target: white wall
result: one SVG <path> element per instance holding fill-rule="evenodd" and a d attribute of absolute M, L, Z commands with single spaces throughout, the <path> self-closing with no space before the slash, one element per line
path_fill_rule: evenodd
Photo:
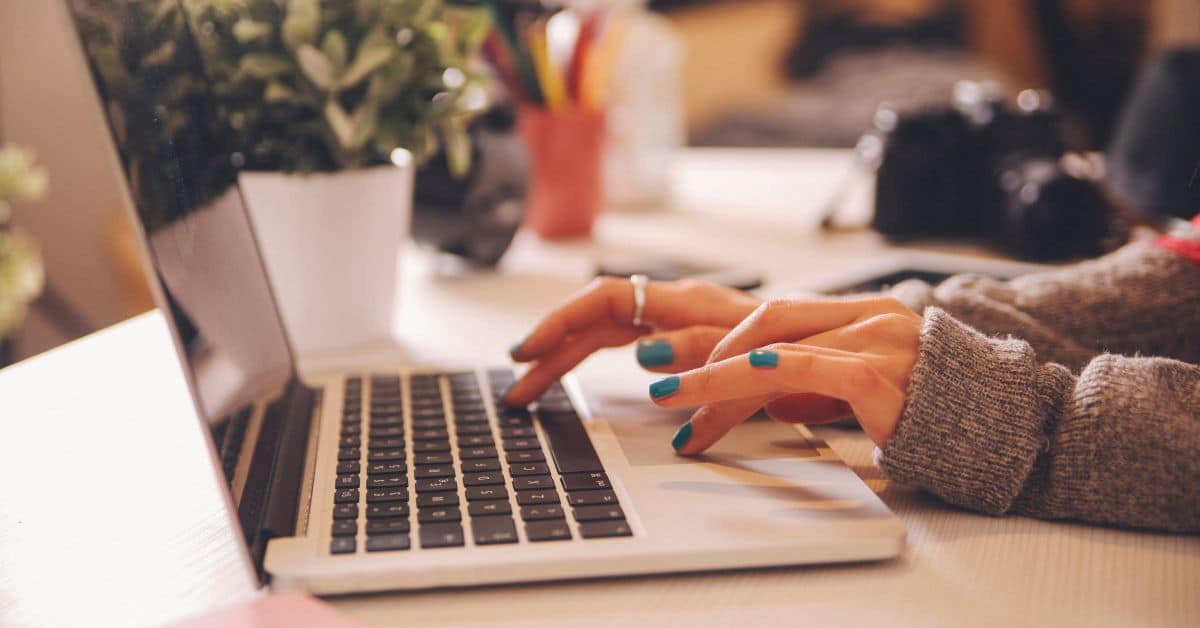
<path fill-rule="evenodd" d="M 14 222 L 41 240 L 49 279 L 95 330 L 133 315 L 136 301 L 129 296 L 130 285 L 118 275 L 111 238 L 128 228 L 121 211 L 116 176 L 106 158 L 108 136 L 62 0 L 0 0 L 0 138 L 35 149 L 40 162 L 49 169 L 51 181 L 48 197 L 40 202 L 17 206 Z M 17 339 L 18 352 L 26 355 L 44 350 L 66 340 L 35 313 Z"/>

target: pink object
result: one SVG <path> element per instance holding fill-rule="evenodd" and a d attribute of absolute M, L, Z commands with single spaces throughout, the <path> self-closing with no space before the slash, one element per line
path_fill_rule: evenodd
<path fill-rule="evenodd" d="M 314 598 L 298 593 L 282 593 L 268 596 L 172 624 L 170 628 L 290 628 L 298 626 L 322 628 L 357 628 L 361 625 L 339 614 L 329 605 Z"/>
<path fill-rule="evenodd" d="M 527 146 L 532 170 L 524 225 L 546 239 L 588 236 L 604 200 L 602 163 L 605 132 L 605 114 L 601 111 L 574 107 L 562 110 L 549 110 L 525 105 L 519 109 L 518 120 L 520 132 Z"/>

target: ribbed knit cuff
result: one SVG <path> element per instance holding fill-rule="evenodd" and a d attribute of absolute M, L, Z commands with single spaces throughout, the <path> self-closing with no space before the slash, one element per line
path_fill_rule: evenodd
<path fill-rule="evenodd" d="M 915 313 L 920 315 L 924 313 L 925 308 L 932 304 L 934 287 L 925 282 L 915 279 L 908 279 L 897 284 L 888 290 L 887 294 L 897 299 Z"/>
<path fill-rule="evenodd" d="M 1040 390 L 1035 354 L 1028 344 L 1018 340 L 989 338 L 964 325 L 939 308 L 926 308 L 919 357 L 914 369 L 906 408 L 895 432 L 879 456 L 879 466 L 895 481 L 924 488 L 952 503 L 990 514 L 1001 514 L 1011 507 L 1047 439 L 1042 428 L 1048 414 L 1055 410 L 1044 405 L 1054 397 Z M 1059 382 L 1041 382 L 1056 387 Z"/>

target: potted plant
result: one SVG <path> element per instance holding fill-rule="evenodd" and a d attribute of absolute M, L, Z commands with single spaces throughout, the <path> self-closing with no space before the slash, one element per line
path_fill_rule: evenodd
<path fill-rule="evenodd" d="M 27 305 L 40 294 L 44 282 L 43 268 L 39 250 L 32 238 L 10 225 L 11 211 L 10 201 L 35 200 L 44 194 L 47 184 L 47 173 L 34 165 L 32 155 L 28 151 L 10 146 L 0 147 L 0 368 L 9 361 L 4 341 L 22 321 Z"/>
<path fill-rule="evenodd" d="M 472 149 L 467 129 L 471 117 L 484 109 L 487 99 L 471 61 L 489 27 L 488 12 L 478 7 L 452 5 L 436 0 L 184 0 L 220 113 L 239 138 L 242 186 L 284 318 L 295 344 L 305 351 L 369 343 L 390 338 L 397 279 L 397 256 L 410 221 L 414 170 L 436 154 L 444 155 L 450 171 L 460 176 L 470 170 Z"/>

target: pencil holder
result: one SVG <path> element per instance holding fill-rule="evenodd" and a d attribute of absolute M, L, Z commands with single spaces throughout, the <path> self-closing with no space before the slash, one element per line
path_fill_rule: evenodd
<path fill-rule="evenodd" d="M 543 238 L 550 239 L 588 236 L 604 201 L 603 163 L 605 128 L 605 112 L 583 107 L 576 107 L 553 110 L 523 104 L 518 111 L 518 126 L 528 150 L 531 172 L 524 225 Z"/>

